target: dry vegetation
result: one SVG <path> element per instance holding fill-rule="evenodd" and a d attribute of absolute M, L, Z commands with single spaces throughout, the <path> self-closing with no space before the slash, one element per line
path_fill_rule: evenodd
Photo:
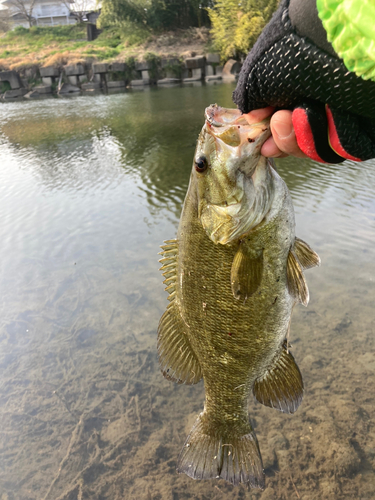
<path fill-rule="evenodd" d="M 0 40 L 0 70 L 23 70 L 34 67 L 55 66 L 62 66 L 86 61 L 91 62 L 96 60 L 107 61 L 119 60 L 124 61 L 130 57 L 142 58 L 146 53 L 152 52 L 161 56 L 175 55 L 180 56 L 187 56 L 204 53 L 209 43 L 209 30 L 205 28 L 193 28 L 165 33 L 161 35 L 146 35 L 135 44 L 124 35 L 113 29 L 104 31 L 97 40 L 90 42 L 86 41 L 86 25 L 74 25 L 76 26 L 37 27 L 29 29 L 19 28 L 2 36 Z"/>

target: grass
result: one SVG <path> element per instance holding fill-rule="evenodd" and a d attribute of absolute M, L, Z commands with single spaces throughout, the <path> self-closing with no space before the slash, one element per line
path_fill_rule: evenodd
<path fill-rule="evenodd" d="M 149 52 L 156 53 L 161 56 L 173 54 L 178 56 L 192 42 L 198 46 L 191 47 L 190 51 L 202 51 L 207 40 L 207 34 L 198 31 L 175 32 L 158 36 L 152 36 L 147 32 L 125 25 L 120 28 L 105 28 L 97 39 L 91 42 L 86 41 L 86 24 L 77 24 L 76 25 L 26 28 L 19 27 L 0 36 L 0 70 L 6 70 L 11 69 L 21 71 L 30 67 L 59 66 L 81 62 L 97 60 L 102 61 L 125 60 L 130 57 L 143 58 Z"/>
<path fill-rule="evenodd" d="M 94 42 L 87 42 L 86 37 L 86 25 L 80 24 L 67 26 L 41 27 L 33 27 L 29 29 L 19 27 L 12 31 L 7 32 L 0 40 L 0 68 L 20 70 L 24 67 L 73 64 L 87 59 L 110 60 L 116 58 L 125 47 L 125 42 L 116 30 L 106 30 Z"/>

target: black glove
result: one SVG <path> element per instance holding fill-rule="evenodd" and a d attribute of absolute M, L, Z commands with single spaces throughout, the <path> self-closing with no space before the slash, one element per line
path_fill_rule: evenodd
<path fill-rule="evenodd" d="M 375 82 L 363 79 L 348 70 L 327 40 L 325 31 L 317 13 L 316 0 L 284 0 L 248 55 L 241 71 L 233 99 L 243 113 L 268 106 L 293 110 L 292 118 L 298 144 L 302 151 L 315 160 L 332 163 L 339 163 L 347 159 L 360 161 L 375 157 Z"/>

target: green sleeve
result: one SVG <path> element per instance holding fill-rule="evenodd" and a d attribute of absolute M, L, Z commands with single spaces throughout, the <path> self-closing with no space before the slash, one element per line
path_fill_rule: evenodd
<path fill-rule="evenodd" d="M 370 79 L 375 81 L 375 0 L 317 0 L 317 7 L 319 16 L 327 33 L 327 37 L 336 52 L 343 61 L 348 70 L 355 73 L 359 76 L 366 80 Z"/>

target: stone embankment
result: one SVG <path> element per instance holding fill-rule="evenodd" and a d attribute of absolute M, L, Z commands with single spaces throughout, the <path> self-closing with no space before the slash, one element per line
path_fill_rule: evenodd
<path fill-rule="evenodd" d="M 230 59 L 224 66 L 220 64 L 219 54 L 213 53 L 204 56 L 199 56 L 182 59 L 175 58 L 163 59 L 156 57 L 150 58 L 146 61 L 140 61 L 104 63 L 81 63 L 59 67 L 50 66 L 35 69 L 20 76 L 16 71 L 0 71 L 0 90 L 4 93 L 0 94 L 2 100 L 12 100 L 22 98 L 36 98 L 45 96 L 52 93 L 65 94 L 102 90 L 106 91 L 151 85 L 170 85 L 182 82 L 183 83 L 198 82 L 204 80 L 208 82 L 218 80 L 235 80 L 242 65 L 237 61 Z"/>

